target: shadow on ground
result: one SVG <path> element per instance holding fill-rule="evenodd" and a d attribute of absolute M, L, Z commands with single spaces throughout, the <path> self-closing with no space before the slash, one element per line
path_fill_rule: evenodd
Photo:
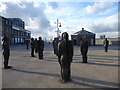
<path fill-rule="evenodd" d="M 112 88 L 110 87 L 114 88 L 118 88 L 118 83 L 111 82 L 98 80 L 92 79 L 81 77 L 75 76 L 71 76 L 72 80 L 72 81 L 68 83 L 70 83 L 80 85 L 87 86 L 93 88 Z M 33 74 L 37 74 L 45 76 L 58 77 L 62 77 L 58 74 L 50 73 L 40 72 L 36 72 L 24 70 L 21 70 L 13 68 L 11 70 L 18 72 L 25 73 Z"/>
<path fill-rule="evenodd" d="M 97 65 L 106 66 L 119 67 L 120 67 L 120 65 L 112 64 L 107 64 L 103 63 L 106 61 L 95 61 L 93 62 L 92 60 L 92 62 L 88 60 L 88 63 L 85 63 L 86 64 Z M 58 61 L 55 57 L 53 61 L 53 58 L 50 59 L 44 59 L 44 60 L 52 62 L 58 62 Z M 82 60 L 74 59 L 72 63 L 82 63 Z M 100 63 L 95 63 L 97 62 L 102 62 Z M 96 58 L 95 57 L 95 59 L 96 59 Z M 83 64 L 84 64 L 84 63 L 83 63 Z"/>

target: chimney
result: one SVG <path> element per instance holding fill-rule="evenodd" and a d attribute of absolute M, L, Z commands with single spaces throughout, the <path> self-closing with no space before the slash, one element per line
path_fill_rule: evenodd
<path fill-rule="evenodd" d="M 84 30 L 84 28 L 81 29 Z"/>

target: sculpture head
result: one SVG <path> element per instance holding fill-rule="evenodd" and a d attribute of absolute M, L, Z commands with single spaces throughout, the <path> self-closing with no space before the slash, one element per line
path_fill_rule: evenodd
<path fill-rule="evenodd" d="M 39 40 L 42 40 L 42 37 L 39 37 Z"/>
<path fill-rule="evenodd" d="M 65 32 L 63 33 L 62 34 L 62 40 L 65 39 L 63 40 L 68 40 L 69 35 L 67 34 L 69 33 Z"/>

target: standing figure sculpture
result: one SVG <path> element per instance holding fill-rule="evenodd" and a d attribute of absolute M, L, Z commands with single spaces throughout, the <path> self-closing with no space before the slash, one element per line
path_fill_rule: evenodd
<path fill-rule="evenodd" d="M 26 47 L 27 51 L 29 49 L 29 45 L 30 41 L 28 40 L 25 41 Z"/>
<path fill-rule="evenodd" d="M 31 38 L 31 57 L 35 57 L 34 53 L 35 49 L 35 43 L 34 38 Z"/>
<path fill-rule="evenodd" d="M 106 37 L 103 43 L 104 43 L 104 46 L 105 52 L 108 52 L 108 48 L 109 42 L 107 39 Z"/>
<path fill-rule="evenodd" d="M 73 56 L 73 46 L 72 41 L 70 41 L 68 37 L 68 33 L 66 32 L 65 31 L 62 35 L 62 39 L 58 44 L 58 52 L 60 59 L 59 60 L 61 61 L 59 61 L 61 68 L 61 72 L 62 82 L 66 82 L 72 80 L 70 79 L 71 73 L 71 64 Z"/>
<path fill-rule="evenodd" d="M 8 69 L 13 67 L 9 66 L 8 65 L 10 55 L 9 42 L 9 38 L 5 36 L 2 41 L 3 41 L 2 47 L 3 51 L 4 61 L 4 69 Z"/>
<path fill-rule="evenodd" d="M 58 55 L 58 47 L 59 39 L 60 38 L 56 37 L 53 42 L 54 54 L 56 54 L 57 57 Z"/>
<path fill-rule="evenodd" d="M 38 50 L 37 46 L 37 43 L 38 41 L 36 37 L 35 39 L 35 53 L 39 52 L 38 51 L 37 48 Z"/>
<path fill-rule="evenodd" d="M 81 44 L 81 48 L 80 48 L 82 56 L 83 62 L 83 63 L 87 63 L 87 58 L 88 46 L 88 42 L 85 36 L 82 38 Z"/>
<path fill-rule="evenodd" d="M 44 40 L 43 42 L 42 37 L 39 37 L 39 39 L 37 43 L 37 45 L 38 55 L 39 59 L 43 59 L 43 55 L 44 45 Z"/>
<path fill-rule="evenodd" d="M 55 46 L 56 36 L 53 41 L 53 44 L 54 54 L 56 54 L 56 50 L 54 49 L 56 49 Z"/>
<path fill-rule="evenodd" d="M 58 37 L 56 37 L 55 39 L 54 37 L 53 45 L 54 51 L 54 55 L 55 53 L 58 58 L 59 65 L 60 63 L 60 56 L 58 54 L 58 44 L 60 41 Z"/>

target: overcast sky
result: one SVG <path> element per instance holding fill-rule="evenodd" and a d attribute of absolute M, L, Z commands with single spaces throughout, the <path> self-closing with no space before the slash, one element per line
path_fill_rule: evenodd
<path fill-rule="evenodd" d="M 45 38 L 50 39 L 56 36 L 56 30 L 57 30 L 56 26 L 57 26 L 55 22 L 56 22 L 58 18 L 60 23 L 61 23 L 62 27 L 60 27 L 61 32 L 67 31 L 70 35 L 76 32 L 81 30 L 83 28 L 88 31 L 95 33 L 97 38 L 99 38 L 101 34 L 102 35 L 106 35 L 107 38 L 111 38 L 118 37 L 118 2 L 95 2 L 81 2 L 83 1 L 77 2 L 68 2 L 70 1 L 64 2 L 54 2 L 46 2 L 34 1 L 27 2 L 25 1 L 21 2 L 21 0 L 15 0 L 15 2 L 10 1 L 10 0 L 8 2 L 2 1 L 0 1 L 0 15 L 7 18 L 21 18 L 24 22 L 25 20 L 25 27 L 26 29 L 31 31 L 33 37 L 38 38 L 36 37 L 42 36 L 45 40 Z"/>

